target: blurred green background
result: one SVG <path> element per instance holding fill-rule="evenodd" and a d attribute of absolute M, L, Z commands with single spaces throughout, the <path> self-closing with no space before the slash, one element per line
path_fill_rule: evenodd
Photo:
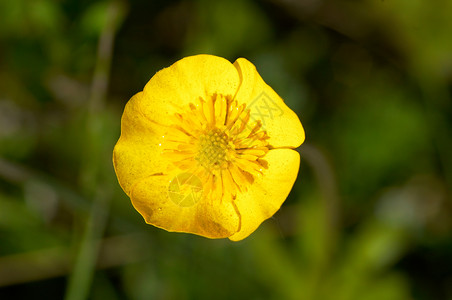
<path fill-rule="evenodd" d="M 172 1 L 0 0 L 0 299 L 194 299 L 409 300 L 452 299 L 452 1 L 388 0 L 266 0 Z M 254 63 L 266 82 L 275 89 L 300 117 L 308 137 L 299 150 L 302 158 L 300 173 L 292 191 L 281 210 L 244 241 L 210 240 L 192 235 L 169 233 L 145 224 L 117 183 L 111 161 L 112 149 L 120 133 L 120 117 L 126 102 L 160 69 L 185 56 L 202 53 L 216 54 L 232 61 L 243 56 Z"/>

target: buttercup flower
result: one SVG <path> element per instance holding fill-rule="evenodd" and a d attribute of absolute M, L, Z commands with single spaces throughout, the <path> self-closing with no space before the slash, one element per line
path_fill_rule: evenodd
<path fill-rule="evenodd" d="M 296 114 L 288 108 L 280 97 L 262 79 L 251 62 L 243 58 L 237 59 L 233 64 L 222 58 L 210 55 L 198 55 L 185 58 L 156 73 L 146 85 L 143 91 L 132 97 L 125 107 L 121 123 L 121 135 L 114 149 L 113 162 L 120 185 L 146 222 L 169 231 L 192 233 L 210 238 L 227 238 L 236 241 L 246 238 L 265 220 L 271 217 L 280 207 L 288 195 L 297 176 L 299 165 L 299 154 L 293 150 L 304 142 L 304 130 Z"/>

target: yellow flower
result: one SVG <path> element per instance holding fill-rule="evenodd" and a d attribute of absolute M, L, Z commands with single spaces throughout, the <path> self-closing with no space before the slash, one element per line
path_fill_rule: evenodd
<path fill-rule="evenodd" d="M 192 233 L 210 238 L 228 238 L 236 242 L 247 237 L 265 220 L 271 217 L 280 207 L 289 193 L 297 176 L 299 165 L 299 154 L 293 150 L 304 142 L 304 130 L 296 114 L 288 108 L 280 97 L 262 79 L 251 62 L 241 57 L 232 64 L 223 58 L 210 55 L 198 55 L 185 58 L 156 73 L 146 85 L 143 91 L 132 97 L 125 107 L 121 123 L 121 136 L 114 149 L 113 158 L 114 167 L 120 184 L 146 222 L 169 231 Z"/>

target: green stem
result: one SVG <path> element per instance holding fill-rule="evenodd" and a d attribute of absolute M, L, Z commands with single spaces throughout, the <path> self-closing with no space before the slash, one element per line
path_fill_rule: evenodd
<path fill-rule="evenodd" d="M 108 216 L 109 202 L 110 198 L 99 179 L 100 161 L 104 155 L 97 143 L 102 134 L 99 125 L 98 113 L 103 108 L 107 92 L 112 54 L 115 34 L 121 13 L 121 7 L 119 2 L 113 1 L 108 6 L 106 22 L 99 39 L 97 58 L 91 89 L 91 93 L 86 124 L 86 140 L 84 158 L 80 173 L 82 182 L 81 187 L 86 194 L 93 199 L 92 205 L 90 210 L 88 216 L 82 216 L 81 221 L 86 224 L 79 242 L 73 269 L 69 279 L 68 287 L 66 293 L 65 299 L 70 300 L 80 300 L 88 298 L 96 267 L 99 249 L 99 241 L 103 236 Z"/>

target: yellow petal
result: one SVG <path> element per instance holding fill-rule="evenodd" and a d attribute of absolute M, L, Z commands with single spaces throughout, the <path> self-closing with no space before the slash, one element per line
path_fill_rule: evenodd
<path fill-rule="evenodd" d="M 300 158 L 298 152 L 290 149 L 274 149 L 269 151 L 264 158 L 268 163 L 268 169 L 264 170 L 262 176 L 257 177 L 252 185 L 250 185 L 247 192 L 238 194 L 235 203 L 241 216 L 241 226 L 240 231 L 229 237 L 230 240 L 237 241 L 244 239 L 257 229 L 260 224 L 265 220 L 271 217 L 280 207 L 287 197 L 296 179 L 299 167 Z"/>
<path fill-rule="evenodd" d="M 231 202 L 218 199 L 206 199 L 202 194 L 203 187 L 201 181 L 196 177 L 189 173 L 182 173 L 175 171 L 168 175 L 156 176 L 151 176 L 140 181 L 134 186 L 130 197 L 135 208 L 144 218 L 147 223 L 172 232 L 182 232 L 191 233 L 211 238 L 224 238 L 230 236 L 238 230 L 240 220 Z"/>
<path fill-rule="evenodd" d="M 156 173 L 164 172 L 168 163 L 164 158 L 160 158 L 162 149 L 159 145 L 164 129 L 160 126 L 152 122 L 143 115 L 138 105 L 142 99 L 143 93 L 141 92 L 131 98 L 125 108 L 121 121 L 121 135 L 113 151 L 113 164 L 120 184 L 126 194 L 130 196 L 131 187 L 139 180 Z"/>
<path fill-rule="evenodd" d="M 215 94 L 229 95 L 233 97 L 239 85 L 239 77 L 236 68 L 227 60 L 220 57 L 209 55 L 197 55 L 184 58 L 178 61 L 169 67 L 157 72 L 145 86 L 143 100 L 140 105 L 143 112 L 147 117 L 163 125 L 168 125 L 173 115 L 186 110 L 190 103 L 199 104 L 198 100 L 201 96 L 205 101 Z"/>
<path fill-rule="evenodd" d="M 241 103 L 246 103 L 247 107 L 251 110 L 251 120 L 262 120 L 262 128 L 267 131 L 269 137 L 268 141 L 271 146 L 276 147 L 297 147 L 301 145 L 305 138 L 305 133 L 300 121 L 295 113 L 290 109 L 273 89 L 265 83 L 252 63 L 243 58 L 239 58 L 233 63 L 237 69 L 240 77 L 241 83 L 236 95 L 235 99 Z"/>

